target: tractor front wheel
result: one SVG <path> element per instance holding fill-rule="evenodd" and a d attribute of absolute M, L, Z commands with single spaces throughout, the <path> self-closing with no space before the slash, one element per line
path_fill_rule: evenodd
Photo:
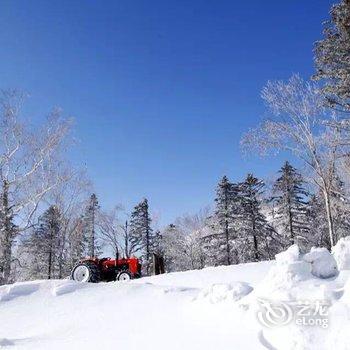
<path fill-rule="evenodd" d="M 88 282 L 97 283 L 101 281 L 100 271 L 97 265 L 93 263 L 87 262 L 83 262 L 85 263 L 80 263 L 75 266 L 72 272 L 72 279 L 76 281 L 77 282 Z"/>
<path fill-rule="evenodd" d="M 131 274 L 127 271 L 123 271 L 118 274 L 117 279 L 119 281 L 127 281 L 132 279 Z"/>

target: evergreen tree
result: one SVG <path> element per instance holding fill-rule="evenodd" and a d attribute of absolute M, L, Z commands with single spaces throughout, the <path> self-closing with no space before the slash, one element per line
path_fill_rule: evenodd
<path fill-rule="evenodd" d="M 341 107 L 350 110 L 350 0 L 342 0 L 339 4 L 333 5 L 331 9 L 331 20 L 326 23 L 324 30 L 324 39 L 316 42 L 315 51 L 315 58 L 316 70 L 315 79 L 323 79 L 325 83 L 323 90 L 331 106 Z"/>
<path fill-rule="evenodd" d="M 27 253 L 29 257 L 29 268 L 31 272 L 30 274 L 32 278 L 45 278 L 49 279 L 54 278 L 59 278 L 61 261 L 59 260 L 60 258 L 61 245 L 65 243 L 61 240 L 61 214 L 59 210 L 56 206 L 50 206 L 39 219 L 39 223 L 34 229 L 30 236 L 24 244 Z"/>
<path fill-rule="evenodd" d="M 306 200 L 308 193 L 303 187 L 304 182 L 301 176 L 294 167 L 289 164 L 289 162 L 286 162 L 279 172 L 280 176 L 275 182 L 273 188 L 275 211 L 274 223 L 276 228 L 283 237 L 286 238 L 286 248 L 290 245 L 295 243 L 297 238 L 305 236 L 308 230 L 307 217 L 307 207 Z"/>
<path fill-rule="evenodd" d="M 131 215 L 130 224 L 130 234 L 129 232 L 130 243 L 133 248 L 133 252 L 140 252 L 142 258 L 144 262 L 146 273 L 149 273 L 152 254 L 154 250 L 155 239 L 151 225 L 151 219 L 149 213 L 149 207 L 147 199 L 143 199 L 138 205 L 136 205 Z"/>
<path fill-rule="evenodd" d="M 87 255 L 91 257 L 99 256 L 100 252 L 100 247 L 97 235 L 96 228 L 96 224 L 97 214 L 99 207 L 97 196 L 94 194 L 92 194 L 85 212 L 84 219 L 84 239 L 87 243 Z"/>
<path fill-rule="evenodd" d="M 216 204 L 216 207 L 214 215 L 210 220 L 212 228 L 211 230 L 207 230 L 206 234 L 203 238 L 205 248 L 208 256 L 208 260 L 213 265 L 229 265 L 238 263 L 237 249 L 235 239 L 236 241 L 236 221 L 239 214 L 239 199 L 237 185 L 230 182 L 226 176 L 224 176 L 219 183 L 217 187 L 215 200 Z"/>
<path fill-rule="evenodd" d="M 248 174 L 246 180 L 240 184 L 239 189 L 242 197 L 241 206 L 241 220 L 239 232 L 240 246 L 240 253 L 242 262 L 254 261 L 258 261 L 272 258 L 277 251 L 278 251 L 280 242 L 277 241 L 277 237 L 274 232 L 273 228 L 269 225 L 265 217 L 261 211 L 261 199 L 264 186 L 264 182 L 256 178 L 252 174 Z"/>

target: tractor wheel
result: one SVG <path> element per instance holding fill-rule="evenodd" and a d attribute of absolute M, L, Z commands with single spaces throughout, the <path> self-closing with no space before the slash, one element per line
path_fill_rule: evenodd
<path fill-rule="evenodd" d="M 100 282 L 101 278 L 100 271 L 97 265 L 93 263 L 89 262 L 82 262 L 84 263 L 80 263 L 75 266 L 72 272 L 72 279 L 78 282 L 89 282 L 96 283 Z"/>
<path fill-rule="evenodd" d="M 118 274 L 117 279 L 119 281 L 127 281 L 132 279 L 131 274 L 127 271 L 123 271 Z"/>

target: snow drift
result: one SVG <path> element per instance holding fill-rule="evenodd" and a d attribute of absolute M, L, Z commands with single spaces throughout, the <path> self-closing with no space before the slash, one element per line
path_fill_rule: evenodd
<path fill-rule="evenodd" d="M 346 271 L 348 246 L 346 240 L 334 249 L 333 253 L 340 271 L 339 275 L 334 276 L 334 261 L 331 255 L 323 251 L 313 249 L 309 255 L 302 256 L 297 245 L 276 256 L 276 261 L 206 268 L 202 270 L 173 273 L 126 282 L 91 284 L 79 284 L 69 280 L 24 282 L 0 287 L 0 348 L 38 350 L 45 349 L 119 349 L 138 350 L 159 349 L 176 350 L 180 349 L 203 350 L 216 348 L 225 349 L 290 349 L 341 350 L 350 349 L 350 341 L 347 330 L 350 326 L 350 271 Z M 321 300 L 328 303 L 327 328 L 297 324 L 292 316 L 284 326 L 268 327 L 256 316 L 262 314 L 261 300 L 268 301 L 273 305 L 286 305 L 291 309 L 300 301 L 316 302 Z"/>
<path fill-rule="evenodd" d="M 338 273 L 337 265 L 336 261 L 329 251 L 325 248 L 312 248 L 310 252 L 304 256 L 304 261 L 305 261 L 311 264 L 311 273 L 315 276 L 321 278 L 328 278 L 336 276 Z"/>
<path fill-rule="evenodd" d="M 341 238 L 333 248 L 332 253 L 337 263 L 339 271 L 340 270 L 350 270 L 350 236 L 343 238 Z"/>

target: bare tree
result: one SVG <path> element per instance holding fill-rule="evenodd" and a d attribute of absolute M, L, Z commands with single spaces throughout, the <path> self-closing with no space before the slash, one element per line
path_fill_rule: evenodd
<path fill-rule="evenodd" d="M 104 212 L 100 213 L 98 221 L 98 225 L 100 230 L 102 240 L 111 248 L 116 259 L 118 259 L 122 253 L 122 255 L 127 258 L 131 256 L 132 252 L 132 246 L 130 243 L 129 237 L 128 220 L 123 220 L 122 217 L 124 214 L 122 206 L 117 206 L 108 212 Z"/>
<path fill-rule="evenodd" d="M 54 110 L 49 116 L 45 125 L 38 130 L 33 130 L 20 119 L 20 111 L 24 96 L 14 91 L 1 91 L 0 96 L 0 207 L 1 214 L 0 219 L 0 283 L 5 283 L 9 281 L 11 269 L 12 251 L 16 236 L 31 225 L 31 221 L 39 205 L 45 196 L 59 184 L 67 179 L 67 175 L 63 169 L 63 164 L 60 158 L 60 151 L 65 145 L 66 137 L 71 127 L 71 122 L 61 118 L 59 110 Z"/>
<path fill-rule="evenodd" d="M 335 186 L 337 165 L 346 155 L 349 151 L 349 143 L 347 122 L 339 117 L 335 112 L 325 109 L 323 96 L 316 84 L 305 82 L 298 76 L 294 76 L 286 83 L 280 81 L 268 83 L 262 92 L 262 96 L 273 114 L 273 118 L 263 121 L 261 125 L 247 133 L 240 142 L 246 151 L 258 148 L 261 154 L 276 153 L 283 151 L 289 151 L 304 162 L 310 172 L 308 179 L 322 192 L 326 211 L 330 243 L 332 247 L 335 243 L 334 220 L 332 210 L 332 193 L 336 190 Z"/>
<path fill-rule="evenodd" d="M 203 248 L 203 242 L 202 238 L 203 234 L 203 230 L 206 226 L 208 218 L 210 215 L 210 211 L 209 207 L 201 209 L 198 213 L 192 215 L 188 214 L 184 215 L 180 217 L 175 220 L 175 225 L 182 233 L 184 241 L 184 253 L 186 257 L 187 262 L 187 266 L 193 269 L 203 268 L 205 265 L 205 254 Z"/>
<path fill-rule="evenodd" d="M 62 278 L 75 264 L 82 254 L 84 250 L 84 238 L 79 230 L 81 218 L 83 214 L 84 203 L 85 203 L 91 191 L 91 184 L 87 176 L 85 171 L 69 168 L 69 177 L 67 181 L 62 182 L 52 190 L 47 201 L 48 205 L 55 205 L 60 209 L 61 215 L 61 220 L 60 225 L 61 229 L 60 238 L 60 250 L 58 258 L 58 278 Z"/>

